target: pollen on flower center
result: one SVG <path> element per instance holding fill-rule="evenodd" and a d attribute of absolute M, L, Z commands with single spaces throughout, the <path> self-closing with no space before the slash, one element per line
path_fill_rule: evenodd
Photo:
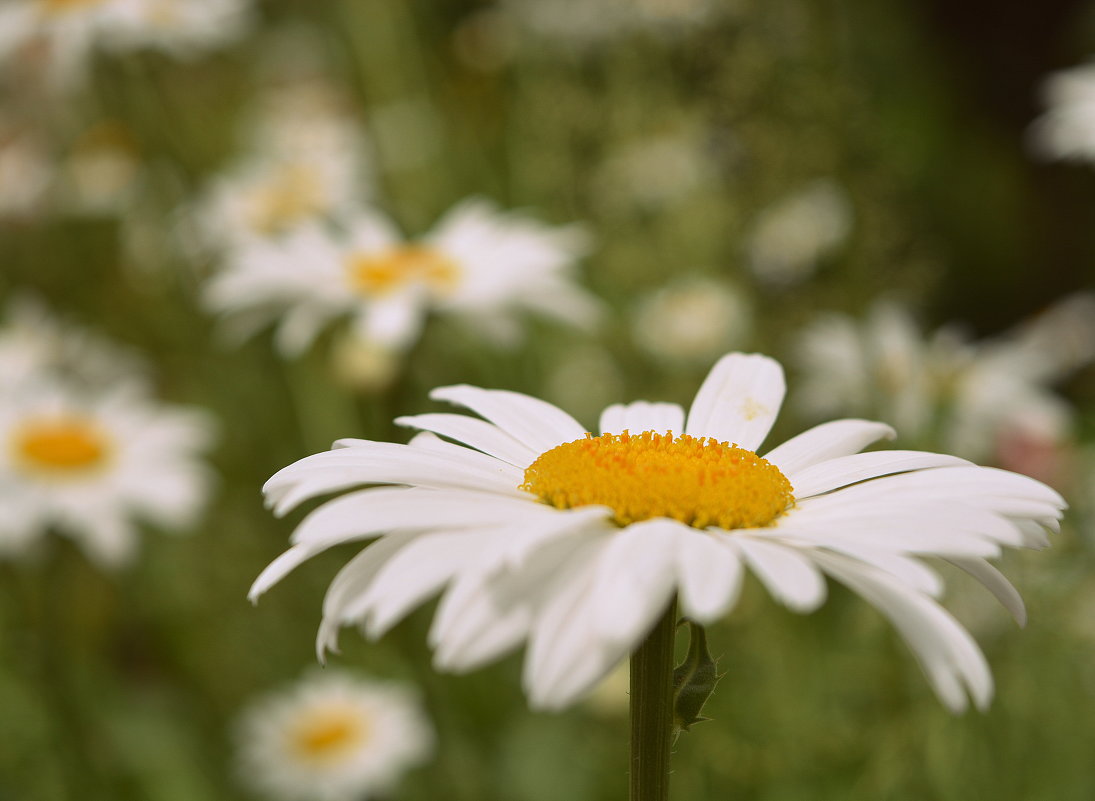
<path fill-rule="evenodd" d="M 73 417 L 36 420 L 26 423 L 16 432 L 12 443 L 17 460 L 27 468 L 56 475 L 74 474 L 100 466 L 107 458 L 111 445 L 103 432 L 89 420 Z"/>
<path fill-rule="evenodd" d="M 540 455 L 525 471 L 525 481 L 521 487 L 560 509 L 600 504 L 612 508 L 615 522 L 621 526 L 663 516 L 698 528 L 717 527 L 728 529 L 768 526 L 795 502 L 791 484 L 778 468 L 750 451 L 728 443 L 685 435 L 660 434 L 648 431 L 634 436 L 626 432 L 593 436 L 560 445 Z"/>
<path fill-rule="evenodd" d="M 404 245 L 376 254 L 357 254 L 351 257 L 348 264 L 349 278 L 354 288 L 366 295 L 382 295 L 412 283 L 418 283 L 438 295 L 445 294 L 454 288 L 459 277 L 459 271 L 456 264 L 442 253 L 432 248 L 420 245 Z"/>
<path fill-rule="evenodd" d="M 313 710 L 297 723 L 291 734 L 291 746 L 294 752 L 305 761 L 325 761 L 334 760 L 363 743 L 370 734 L 368 722 L 355 710 L 332 706 Z"/>

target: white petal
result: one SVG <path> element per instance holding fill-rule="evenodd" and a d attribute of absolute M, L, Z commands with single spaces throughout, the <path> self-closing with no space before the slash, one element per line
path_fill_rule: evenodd
<path fill-rule="evenodd" d="M 954 712 L 961 712 L 968 704 L 961 685 L 966 685 L 978 708 L 985 709 L 993 693 L 992 678 L 985 658 L 974 640 L 964 628 L 938 604 L 867 566 L 834 554 L 817 553 L 816 559 L 828 573 L 862 596 L 889 618 L 914 653 L 939 697 Z"/>
<path fill-rule="evenodd" d="M 365 633 L 372 639 L 380 637 L 414 608 L 442 589 L 446 584 L 466 568 L 474 564 L 490 534 L 479 531 L 467 532 L 444 531 L 426 534 L 414 540 L 385 563 L 366 592 L 362 594 L 347 608 L 346 613 L 352 619 L 363 620 Z"/>
<path fill-rule="evenodd" d="M 564 443 L 580 439 L 586 434 L 586 430 L 568 414 L 547 402 L 515 392 L 500 390 L 487 390 L 465 385 L 437 388 L 429 394 L 432 399 L 446 401 L 468 408 L 496 425 L 508 434 L 539 454 Z"/>
<path fill-rule="evenodd" d="M 749 450 L 755 450 L 760 446 L 775 420 L 785 393 L 785 383 L 782 369 L 778 362 L 762 355 L 733 353 L 722 358 L 714 367 L 699 390 L 689 412 L 685 432 L 696 437 L 712 437 L 719 441 L 727 441 Z"/>
<path fill-rule="evenodd" d="M 413 416 L 403 416 L 395 419 L 395 424 L 432 432 L 460 442 L 524 470 L 540 455 L 494 425 L 465 415 L 443 414 L 424 414 Z"/>
<path fill-rule="evenodd" d="M 1025 605 L 1019 593 L 1006 577 L 998 570 L 983 559 L 971 558 L 960 558 L 952 557 L 947 560 L 972 576 L 985 586 L 1003 605 L 1021 627 L 1026 625 L 1027 615 Z"/>
<path fill-rule="evenodd" d="M 317 495 L 365 484 L 404 484 L 438 488 L 458 488 L 488 491 L 518 497 L 526 497 L 517 487 L 523 480 L 523 473 L 509 464 L 469 449 L 456 447 L 444 452 L 411 447 L 392 443 L 340 440 L 336 449 L 304 458 L 280 470 L 265 483 L 263 490 L 276 515 L 283 515 L 301 502 Z"/>
<path fill-rule="evenodd" d="M 363 550 L 347 563 L 336 575 L 328 589 L 323 602 L 323 615 L 317 636 L 317 657 L 323 662 L 325 651 L 337 651 L 337 636 L 340 626 L 353 622 L 346 614 L 346 608 L 365 591 L 383 565 L 403 547 L 419 535 L 415 532 L 404 532 L 383 537 Z"/>
<path fill-rule="evenodd" d="M 737 551 L 722 541 L 720 536 L 713 532 L 698 532 L 694 535 L 687 532 L 678 539 L 677 563 L 679 595 L 682 613 L 695 622 L 702 624 L 710 623 L 730 610 L 736 602 L 741 589 L 743 570 Z"/>
<path fill-rule="evenodd" d="M 880 439 L 893 439 L 897 433 L 889 426 L 882 423 L 856 419 L 847 419 L 823 423 L 798 435 L 778 446 L 765 455 L 765 459 L 774 464 L 786 475 L 826 460 L 857 453 L 870 444 Z"/>
<path fill-rule="evenodd" d="M 915 451 L 878 451 L 834 458 L 786 475 L 792 485 L 796 498 L 806 498 L 833 490 L 843 486 L 891 474 L 932 468 L 968 465 L 967 461 L 953 456 Z"/>
<path fill-rule="evenodd" d="M 739 536 L 731 540 L 741 551 L 752 570 L 775 598 L 796 612 L 811 612 L 824 602 L 826 595 L 826 584 L 820 572 L 810 559 L 794 549 L 774 542 L 763 542 L 747 536 Z"/>
<path fill-rule="evenodd" d="M 478 574 L 461 576 L 445 594 L 439 605 L 435 620 L 447 619 L 450 623 L 442 633 L 437 634 L 434 664 L 440 670 L 464 671 L 471 670 L 489 662 L 516 647 L 526 637 L 532 620 L 531 609 L 528 603 L 503 603 L 489 581 Z"/>
<path fill-rule="evenodd" d="M 592 615 L 599 641 L 625 643 L 630 650 L 657 619 L 667 604 L 675 586 L 677 544 L 682 535 L 688 533 L 682 524 L 664 520 L 649 520 L 629 526 L 612 537 L 609 545 L 602 554 L 589 601 L 588 614 Z"/>
<path fill-rule="evenodd" d="M 634 435 L 648 430 L 663 434 L 669 432 L 680 435 L 684 430 L 684 411 L 679 405 L 670 403 L 653 403 L 640 401 L 629 404 L 615 404 L 606 408 L 601 416 L 599 425 L 601 433 L 621 434 L 626 430 Z"/>
<path fill-rule="evenodd" d="M 408 347 L 420 334 L 425 317 L 426 311 L 423 299 L 416 292 L 401 292 L 373 302 L 354 319 L 354 330 L 356 335 L 365 342 L 375 343 L 388 349 L 399 350 Z"/>

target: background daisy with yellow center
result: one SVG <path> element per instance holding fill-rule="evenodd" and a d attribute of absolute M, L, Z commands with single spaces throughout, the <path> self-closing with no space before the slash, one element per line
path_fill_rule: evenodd
<path fill-rule="evenodd" d="M 338 543 L 376 539 L 338 573 L 325 598 L 317 648 L 334 648 L 339 627 L 353 623 L 377 638 L 415 607 L 442 592 L 429 636 L 437 668 L 468 671 L 527 642 L 523 684 L 534 707 L 561 708 L 585 694 L 640 643 L 676 594 L 684 616 L 703 625 L 727 613 L 736 604 L 745 568 L 753 572 L 776 599 L 799 613 L 815 609 L 826 599 L 826 575 L 843 583 L 875 605 L 901 632 L 942 701 L 955 711 L 965 708 L 968 694 L 982 708 L 992 696 L 992 678 L 975 640 L 935 601 L 944 585 L 923 557 L 945 558 L 977 577 L 1021 622 L 1026 614 L 1016 591 L 988 561 L 1006 547 L 1042 547 L 1065 505 L 1057 493 L 1035 480 L 940 454 L 911 451 L 859 452 L 871 443 L 894 435 L 886 424 L 854 419 L 824 423 L 758 455 L 785 395 L 780 364 L 762 355 L 730 354 L 717 362 L 687 412 L 675 404 L 640 402 L 606 408 L 596 439 L 565 412 L 543 401 L 513 392 L 458 386 L 437 389 L 431 397 L 466 407 L 485 419 L 441 413 L 399 418 L 397 422 L 422 431 L 407 445 L 348 439 L 279 471 L 264 487 L 268 501 L 278 515 L 317 495 L 355 489 L 308 514 L 293 535 L 293 546 L 266 569 L 251 588 L 254 599 L 302 562 Z"/>
<path fill-rule="evenodd" d="M 263 698 L 243 712 L 238 725 L 237 771 L 241 781 L 263 797 L 285 801 L 360 801 L 389 793 L 406 770 L 425 761 L 433 752 L 434 732 L 413 694 L 402 685 L 363 678 L 347 672 L 332 671 L 312 674 L 286 689 Z"/>
<path fill-rule="evenodd" d="M 416 342 L 430 313 L 449 316 L 492 338 L 509 343 L 520 336 L 522 315 L 531 312 L 579 326 L 590 326 L 600 313 L 599 303 L 573 281 L 574 263 L 589 250 L 586 233 L 576 226 L 549 226 L 519 214 L 503 212 L 484 200 L 472 199 L 453 208 L 422 239 L 408 240 L 388 217 L 372 209 L 349 216 L 337 226 L 310 224 L 277 238 L 258 242 L 235 254 L 207 286 L 206 301 L 210 310 L 254 327 L 277 320 L 276 342 L 283 355 L 294 356 L 308 348 L 323 329 L 339 318 L 348 318 L 355 339 L 397 352 Z"/>

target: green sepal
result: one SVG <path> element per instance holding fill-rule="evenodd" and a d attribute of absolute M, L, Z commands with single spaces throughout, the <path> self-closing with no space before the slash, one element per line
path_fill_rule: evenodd
<path fill-rule="evenodd" d="M 711 719 L 701 714 L 703 707 L 712 694 L 723 674 L 718 673 L 716 661 L 712 659 L 707 644 L 705 628 L 687 620 L 690 638 L 688 652 L 683 662 L 674 669 L 673 678 L 674 739 L 683 731 L 689 731 L 694 724 Z"/>

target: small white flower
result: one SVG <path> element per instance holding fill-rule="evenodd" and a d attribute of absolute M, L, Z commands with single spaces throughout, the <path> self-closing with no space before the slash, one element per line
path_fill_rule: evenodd
<path fill-rule="evenodd" d="M 248 129 L 246 154 L 214 178 L 187 211 L 202 245 L 228 252 L 254 244 L 277 239 L 309 226 L 356 213 L 371 196 L 373 180 L 367 155 L 371 146 L 355 120 L 328 93 L 303 86 L 290 87 L 272 97 L 265 98 Z"/>
<path fill-rule="evenodd" d="M 1031 147 L 1043 158 L 1095 162 L 1095 61 L 1090 63 L 1052 74 L 1046 80 L 1043 87 L 1043 95 L 1047 110 L 1031 127 Z"/>
<path fill-rule="evenodd" d="M 0 221 L 34 218 L 41 208 L 53 178 L 53 164 L 48 151 L 39 137 L 29 130 L 23 130 L 12 121 L 0 116 Z M 4 23 L 0 15 L 0 27 Z"/>
<path fill-rule="evenodd" d="M 822 259 L 844 242 L 851 230 L 853 216 L 851 204 L 844 190 L 830 180 L 818 180 L 762 211 L 755 222 L 747 244 L 747 263 L 752 272 L 764 283 L 783 285 L 799 282 L 811 275 Z"/>
<path fill-rule="evenodd" d="M 0 11 L 0 64 L 28 48 L 43 46 L 47 55 L 46 78 L 58 88 L 73 88 L 85 80 L 95 50 L 127 51 L 144 48 L 157 48 L 179 56 L 220 46 L 234 40 L 244 32 L 251 0 L 10 0 Z"/>
<path fill-rule="evenodd" d="M 876 303 L 862 322 L 838 313 L 822 317 L 800 336 L 797 348 L 806 388 L 800 397 L 804 411 L 819 419 L 836 414 L 872 415 L 893 424 L 914 441 L 929 442 L 972 459 L 990 459 L 1003 431 L 1036 421 L 1043 435 L 1064 436 L 1074 415 L 1063 399 L 1051 391 L 1051 385 L 1095 358 L 1095 297 L 1082 293 L 1064 299 L 1033 320 L 994 339 L 973 343 L 953 329 L 943 328 L 929 336 L 923 335 L 907 310 L 893 303 Z"/>
<path fill-rule="evenodd" d="M 432 728 L 412 694 L 401 685 L 364 679 L 342 672 L 317 672 L 282 692 L 270 695 L 244 712 L 239 725 L 238 770 L 241 780 L 265 797 L 279 801 L 361 801 L 388 793 L 408 769 L 425 761 L 433 751 L 434 737 Z"/>
<path fill-rule="evenodd" d="M 208 471 L 197 455 L 210 441 L 210 422 L 202 413 L 159 405 L 145 399 L 139 388 L 126 384 L 100 394 L 90 396 L 86 389 L 42 382 L 0 395 L 0 505 L 5 511 L 0 523 L 0 553 L 18 556 L 53 528 L 73 538 L 94 561 L 107 568 L 122 567 L 135 554 L 138 520 L 169 529 L 185 529 L 193 524 L 205 501 L 209 480 Z"/>
<path fill-rule="evenodd" d="M 752 312 L 746 299 L 731 285 L 712 279 L 695 277 L 670 284 L 644 297 L 638 306 L 632 325 L 634 339 L 647 353 L 670 362 L 708 362 L 729 349 L 745 344 L 752 332 Z"/>
<path fill-rule="evenodd" d="M 713 622 L 735 606 L 747 567 L 781 603 L 798 612 L 812 611 L 826 600 L 826 574 L 865 597 L 896 625 L 946 706 L 957 711 L 967 706 L 967 691 L 980 708 L 990 701 L 993 685 L 986 661 L 971 636 L 935 601 L 943 582 L 922 558 L 945 557 L 976 577 L 1022 622 L 1026 613 L 1015 589 L 987 562 L 1006 546 L 1041 547 L 1058 524 L 1064 502 L 1056 492 L 1032 479 L 940 454 L 909 451 L 858 452 L 873 441 L 893 436 L 890 426 L 863 420 L 839 420 L 810 429 L 760 456 L 756 453 L 776 419 L 785 391 L 780 365 L 762 355 L 729 354 L 716 364 L 687 412 L 675 404 L 639 402 L 605 409 L 595 438 L 568 414 L 543 401 L 517 393 L 464 386 L 438 388 L 431 397 L 466 407 L 486 419 L 431 413 L 396 420 L 422 431 L 409 445 L 341 439 L 332 451 L 307 457 L 273 475 L 263 489 L 277 515 L 312 497 L 367 486 L 320 505 L 295 530 L 292 547 L 268 567 L 251 588 L 254 599 L 302 562 L 338 543 L 376 539 L 344 567 L 327 591 L 317 646 L 321 653 L 334 645 L 341 625 L 359 625 L 368 637 L 379 637 L 416 606 L 442 592 L 429 637 L 438 669 L 469 670 L 527 642 L 523 683 L 533 706 L 557 709 L 584 695 L 638 645 L 675 595 L 685 616 L 703 625 Z"/>
<path fill-rule="evenodd" d="M 322 328 L 336 318 L 349 316 L 360 339 L 390 349 L 403 349 L 417 338 L 429 310 L 455 317 L 485 333 L 509 339 L 520 332 L 519 314 L 528 310 L 578 325 L 589 325 L 600 311 L 592 297 L 572 283 L 568 273 L 574 262 L 587 248 L 585 234 L 574 226 L 553 228 L 513 213 L 502 213 L 483 200 L 469 200 L 450 211 L 431 232 L 417 242 L 407 241 L 387 218 L 377 212 L 363 212 L 346 222 L 342 234 L 314 225 L 281 238 L 243 249 L 209 285 L 207 295 L 209 308 L 227 315 L 244 315 L 256 326 L 280 317 L 276 341 L 283 354 L 293 356 L 308 347 Z"/>
<path fill-rule="evenodd" d="M 118 25 L 110 44 L 115 48 L 122 50 L 155 49 L 163 51 L 180 58 L 189 58 L 204 52 L 221 48 L 241 39 L 250 29 L 254 21 L 253 0 L 115 0 L 118 4 Z"/>

